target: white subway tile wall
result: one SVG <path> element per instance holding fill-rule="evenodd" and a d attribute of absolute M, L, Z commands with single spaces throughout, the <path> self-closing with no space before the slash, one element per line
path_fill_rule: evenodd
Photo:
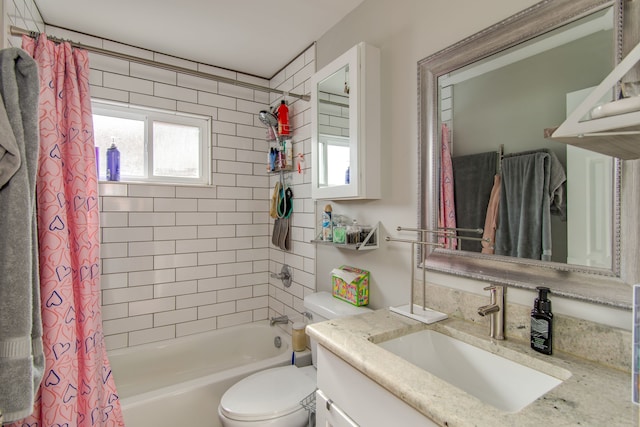
<path fill-rule="evenodd" d="M 101 183 L 99 188 L 101 215 L 101 259 L 102 315 L 106 342 L 109 349 L 131 346 L 265 319 L 286 313 L 293 321 L 301 318 L 303 296 L 314 291 L 315 248 L 310 242 L 315 230 L 314 205 L 310 198 L 309 162 L 304 162 L 303 174 L 289 173 L 284 177 L 294 192 L 291 252 L 281 251 L 271 244 L 273 222 L 268 213 L 272 189 L 279 177 L 266 172 L 266 130 L 258 118 L 258 111 L 280 103 L 280 96 L 91 53 L 91 97 L 106 100 L 209 116 L 212 120 L 212 155 L 213 187 L 196 187 L 115 183 Z M 315 47 L 309 48 L 270 81 L 133 47 L 54 27 L 46 26 L 47 34 L 118 52 L 297 93 L 309 93 L 308 80 L 315 69 Z M 310 103 L 288 97 L 295 153 L 310 157 Z M 42 32 L 46 29 L 31 0 L 19 1 L 4 0 L 5 24 Z M 279 280 L 270 277 L 270 272 L 279 272 L 284 262 L 293 267 L 293 284 L 286 289 Z M 10 37 L 5 44 L 19 46 L 20 38 Z"/>
<path fill-rule="evenodd" d="M 45 28 L 44 23 L 33 0 L 3 0 L 3 37 L 4 47 L 21 47 L 21 37 L 11 36 L 9 29 L 12 25 L 31 31 L 42 32 Z"/>

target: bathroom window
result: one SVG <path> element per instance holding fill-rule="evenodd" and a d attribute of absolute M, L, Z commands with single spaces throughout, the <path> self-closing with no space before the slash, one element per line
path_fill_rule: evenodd
<path fill-rule="evenodd" d="M 210 118 L 145 108 L 104 103 L 93 101 L 93 117 L 95 144 L 98 149 L 98 167 L 100 180 L 107 180 L 106 163 L 107 150 L 114 144 L 120 152 L 120 181 L 129 182 L 142 182 L 211 185 L 211 151 L 210 147 L 211 133 Z"/>

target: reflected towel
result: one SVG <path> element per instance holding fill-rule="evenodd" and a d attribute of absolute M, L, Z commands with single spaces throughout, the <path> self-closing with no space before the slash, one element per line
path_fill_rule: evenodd
<path fill-rule="evenodd" d="M 547 150 L 541 150 L 536 152 L 528 152 L 504 157 L 502 164 L 502 188 L 500 202 L 498 227 L 496 233 L 496 254 L 550 261 L 552 253 L 551 224 L 551 212 L 563 215 L 565 211 L 564 192 L 563 184 L 566 180 L 564 169 L 554 153 Z"/>
<path fill-rule="evenodd" d="M 486 152 L 472 155 L 458 156 L 453 158 L 453 168 L 455 180 L 455 198 L 457 223 L 459 228 L 484 228 L 487 208 L 494 182 L 497 164 L 497 152 Z M 477 241 L 461 240 L 460 245 L 461 249 L 468 251 L 480 252 L 482 248 L 481 242 Z M 460 232 L 460 236 L 479 238 L 479 234 Z"/>
<path fill-rule="evenodd" d="M 482 246 L 482 253 L 489 254 L 494 254 L 495 250 L 495 235 L 497 227 L 498 214 L 501 189 L 501 175 L 495 175 L 493 188 L 492 188 L 488 204 L 486 217 L 485 221 L 483 237 L 486 241 L 481 242 Z"/>

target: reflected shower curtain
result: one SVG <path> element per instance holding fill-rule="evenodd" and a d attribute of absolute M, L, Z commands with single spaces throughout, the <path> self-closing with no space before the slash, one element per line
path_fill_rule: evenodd
<path fill-rule="evenodd" d="M 121 410 L 104 344 L 99 296 L 99 215 L 93 129 L 88 79 L 89 69 L 87 51 L 72 48 L 68 43 L 56 45 L 43 34 L 36 40 L 23 36 L 23 48 L 38 62 L 40 77 L 39 123 L 40 127 L 40 157 L 36 185 L 43 334 L 43 341 L 46 363 L 43 380 L 38 393 L 33 414 L 21 422 L 13 423 L 13 427 L 32 426 L 124 426 Z"/>
<path fill-rule="evenodd" d="M 456 228 L 456 217 L 454 188 L 454 175 L 452 163 L 452 158 L 450 146 L 450 131 L 447 125 L 443 123 L 441 127 L 440 180 L 439 215 L 438 218 L 438 228 Z M 439 242 L 451 249 L 457 248 L 457 240 L 447 237 L 440 237 Z"/>

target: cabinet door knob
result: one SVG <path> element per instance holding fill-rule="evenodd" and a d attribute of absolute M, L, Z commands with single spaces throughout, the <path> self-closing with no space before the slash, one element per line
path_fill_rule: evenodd
<path fill-rule="evenodd" d="M 331 409 L 331 405 L 332 407 L 333 401 L 330 399 L 326 401 L 326 408 L 329 412 Z"/>

